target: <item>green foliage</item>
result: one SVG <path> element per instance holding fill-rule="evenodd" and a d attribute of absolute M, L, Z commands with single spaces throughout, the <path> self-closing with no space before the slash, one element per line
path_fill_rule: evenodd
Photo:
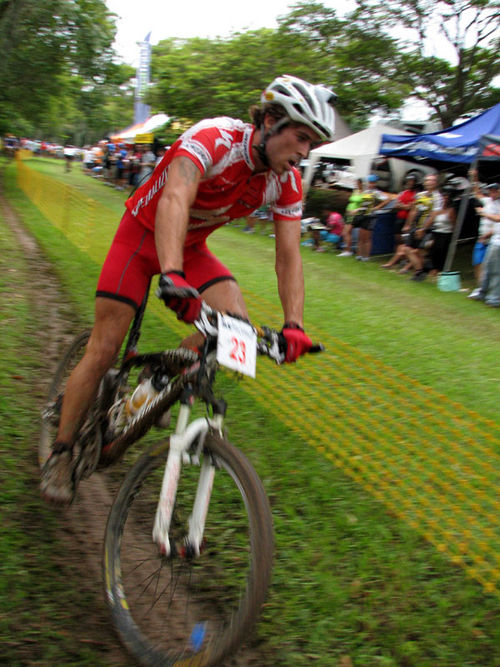
<path fill-rule="evenodd" d="M 492 0 L 453 0 L 435 3 L 430 0 L 397 1 L 387 5 L 374 0 L 358 0 L 356 11 L 340 19 L 335 10 L 315 1 L 298 2 L 287 15 L 278 18 L 278 30 L 260 30 L 234 34 L 226 39 L 166 40 L 153 49 L 153 87 L 149 99 L 154 107 L 179 118 L 188 118 L 192 121 L 223 114 L 246 118 L 248 106 L 258 101 L 260 91 L 277 75 L 288 72 L 311 81 L 330 84 L 339 96 L 337 107 L 354 130 L 365 126 L 371 112 L 394 114 L 412 94 L 428 103 L 443 125 L 448 125 L 463 113 L 491 106 L 500 100 L 500 92 L 492 82 L 500 72 L 498 40 L 493 37 L 500 15 L 497 4 Z M 440 31 L 437 54 L 429 48 L 437 24 Z M 452 62 L 444 57 L 441 44 L 449 43 Z"/>
<path fill-rule="evenodd" d="M 353 23 L 358 24 L 360 29 L 381 29 L 386 32 L 405 35 L 395 40 L 399 56 L 394 76 L 395 85 L 409 85 L 411 94 L 427 103 L 443 127 L 448 127 L 458 118 L 468 112 L 476 112 L 500 102 L 500 90 L 494 80 L 500 73 L 498 25 L 500 21 L 500 8 L 497 0 L 449 0 L 436 2 L 432 0 L 396 0 L 387 5 L 374 0 L 357 0 L 358 8 L 353 15 Z"/>
<path fill-rule="evenodd" d="M 124 118 L 123 114 L 116 114 L 114 106 L 105 101 L 116 96 L 124 97 L 119 86 L 133 74 L 133 69 L 113 62 L 114 21 L 103 0 L 80 0 L 72 2 L 65 0 L 5 0 L 0 7 L 0 47 L 2 54 L 0 65 L 0 133 L 11 132 L 50 139 L 66 139 L 81 143 L 99 138 L 115 124 L 115 119 L 120 123 Z"/>
<path fill-rule="evenodd" d="M 251 105 L 259 102 L 260 93 L 275 76 L 285 73 L 292 74 L 314 82 L 321 82 L 332 86 L 339 95 L 339 111 L 357 126 L 366 121 L 371 110 L 399 108 L 409 88 L 400 84 L 395 85 L 393 79 L 396 53 L 394 40 L 373 28 L 369 35 L 347 21 L 337 18 L 335 10 L 326 8 L 320 2 L 300 3 L 286 16 L 278 20 L 279 26 L 277 30 L 264 29 L 233 34 L 229 39 L 210 39 L 166 40 L 153 48 L 152 76 L 154 84 L 148 100 L 154 107 L 176 117 L 197 121 L 207 117 L 225 115 L 248 118 L 247 110 Z"/>
<path fill-rule="evenodd" d="M 290 58 L 283 64 L 280 50 L 281 38 L 275 31 L 263 29 L 234 35 L 230 40 L 218 39 L 212 40 L 196 38 L 182 41 L 172 39 L 163 41 L 153 49 L 152 76 L 155 84 L 148 99 L 154 107 L 178 118 L 187 118 L 193 122 L 204 118 L 225 115 L 248 118 L 248 108 L 259 100 L 260 93 L 269 82 L 270 72 L 289 71 L 297 74 L 297 67 L 293 65 Z"/>

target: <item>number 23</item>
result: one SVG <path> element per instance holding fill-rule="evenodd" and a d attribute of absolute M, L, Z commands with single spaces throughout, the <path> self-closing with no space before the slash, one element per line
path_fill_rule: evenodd
<path fill-rule="evenodd" d="M 230 354 L 230 358 L 236 362 L 241 364 L 245 364 L 246 360 L 246 347 L 245 342 L 240 340 L 233 336 L 231 340 L 232 346 Z"/>

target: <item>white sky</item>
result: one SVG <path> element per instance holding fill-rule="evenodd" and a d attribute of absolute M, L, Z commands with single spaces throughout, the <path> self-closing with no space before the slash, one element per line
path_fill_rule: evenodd
<path fill-rule="evenodd" d="M 214 38 L 218 36 L 227 37 L 233 32 L 257 29 L 264 27 L 277 28 L 276 18 L 289 12 L 295 0 L 248 0 L 244 3 L 239 0 L 206 0 L 171 2 L 164 0 L 105 0 L 107 7 L 119 17 L 116 21 L 117 35 L 115 49 L 127 64 L 137 66 L 139 59 L 139 49 L 137 45 L 151 31 L 150 43 L 154 45 L 160 41 L 169 37 L 187 38 L 196 36 Z M 355 3 L 351 0 L 324 0 L 323 4 L 336 9 L 338 15 L 354 8 Z"/>

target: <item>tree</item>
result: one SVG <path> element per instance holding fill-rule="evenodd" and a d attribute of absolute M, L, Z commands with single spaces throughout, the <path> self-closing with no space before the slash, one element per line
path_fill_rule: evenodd
<path fill-rule="evenodd" d="M 339 110 L 354 127 L 363 126 L 372 111 L 398 109 L 410 90 L 407 84 L 393 82 L 397 54 L 395 40 L 373 27 L 369 33 L 343 19 L 339 19 L 334 11 L 317 2 L 304 2 L 296 5 L 289 14 L 278 19 L 278 30 L 264 29 L 234 34 L 226 39 L 166 40 L 153 48 L 152 71 L 153 85 L 149 100 L 153 108 L 177 117 L 195 120 L 222 114 L 246 118 L 249 106 L 258 102 L 261 92 L 275 76 L 285 73 L 295 75 L 313 82 L 330 84 L 339 96 Z"/>
<path fill-rule="evenodd" d="M 386 113 L 400 108 L 409 90 L 408 83 L 394 80 L 394 74 L 397 69 L 399 54 L 396 40 L 384 32 L 380 25 L 373 23 L 369 26 L 362 25 L 348 17 L 339 20 L 335 11 L 315 1 L 297 3 L 289 14 L 277 20 L 284 44 L 291 45 L 293 54 L 307 54 L 309 73 L 313 73 L 314 79 L 331 85 L 338 96 L 337 107 L 353 129 L 364 127 L 369 116 L 374 111 Z"/>
<path fill-rule="evenodd" d="M 115 55 L 112 46 L 115 34 L 114 21 L 103 0 L 3 0 L 0 4 L 0 48 L 2 55 L 0 62 L 0 132 L 12 131 L 34 136 L 39 133 L 47 138 L 46 131 L 53 137 L 61 132 L 82 135 L 82 129 L 89 127 L 89 110 L 97 121 L 99 115 L 94 107 L 90 108 L 90 103 L 103 107 L 106 93 L 111 89 L 120 90 L 118 81 L 123 72 L 115 62 Z M 131 69 L 127 67 L 127 75 L 131 76 Z"/>
<path fill-rule="evenodd" d="M 394 35 L 403 33 L 406 37 L 396 40 L 401 53 L 393 80 L 411 85 L 412 95 L 426 103 L 444 128 L 450 126 L 456 119 L 469 112 L 478 112 L 500 101 L 500 90 L 495 84 L 495 77 L 500 76 L 500 61 L 498 54 L 500 43 L 500 5 L 497 0 L 400 0 L 394 0 L 388 5 L 372 0 L 358 0 L 358 7 L 352 16 L 353 23 L 360 27 L 377 28 Z"/>
<path fill-rule="evenodd" d="M 248 119 L 248 108 L 259 101 L 260 94 L 275 73 L 298 73 L 299 68 L 293 64 L 293 58 L 284 48 L 280 36 L 273 30 L 263 29 L 234 34 L 228 39 L 211 39 L 166 40 L 153 47 L 152 70 L 153 85 L 148 101 L 154 109 L 176 117 L 196 121 L 210 116 L 229 115 Z"/>

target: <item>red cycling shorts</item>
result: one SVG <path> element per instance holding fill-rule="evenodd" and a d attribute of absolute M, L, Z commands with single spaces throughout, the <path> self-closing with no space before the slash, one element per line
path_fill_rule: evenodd
<path fill-rule="evenodd" d="M 110 298 L 127 303 L 137 310 L 146 295 L 152 277 L 161 272 L 155 245 L 154 233 L 142 226 L 130 212 L 126 211 L 122 219 L 102 268 L 97 287 L 96 296 Z M 208 249 L 205 238 L 206 234 L 202 234 L 199 240 L 193 240 L 184 248 L 183 268 L 187 282 L 201 293 L 210 286 L 223 280 L 235 280 L 230 272 Z"/>

